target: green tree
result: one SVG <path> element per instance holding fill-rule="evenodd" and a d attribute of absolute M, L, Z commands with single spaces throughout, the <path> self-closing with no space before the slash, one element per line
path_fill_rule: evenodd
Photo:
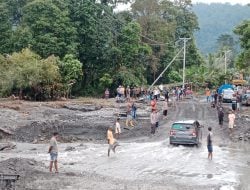
<path fill-rule="evenodd" d="M 9 13 L 7 9 L 7 7 L 5 3 L 0 3 L 0 53 L 9 53 L 11 49 L 10 50 L 11 42 L 10 40 L 12 31 L 11 30 L 12 26 L 10 21 L 9 18 Z"/>
<path fill-rule="evenodd" d="M 31 98 L 37 99 L 38 95 L 46 99 L 51 98 L 51 92 L 54 88 L 56 84 L 60 83 L 61 77 L 59 71 L 58 62 L 58 58 L 54 56 L 51 56 L 45 59 L 41 59 L 38 55 L 31 51 L 30 49 L 26 48 L 20 52 L 9 55 L 5 58 L 1 56 L 0 61 L 0 66 L 1 70 L 0 75 L 3 76 L 1 86 L 4 88 L 1 88 L 1 95 L 9 95 L 13 91 L 18 91 L 20 99 L 25 96 L 29 96 Z M 24 89 L 27 92 L 23 93 Z"/>
<path fill-rule="evenodd" d="M 140 36 L 141 28 L 139 24 L 135 22 L 131 22 L 124 26 L 121 32 L 121 35 L 118 36 L 119 43 L 118 44 L 118 48 L 120 51 L 120 55 L 118 59 L 116 59 L 116 64 L 115 69 L 116 73 L 114 74 L 114 78 L 117 85 L 120 83 L 120 84 L 127 85 L 141 85 L 146 83 L 145 73 L 145 69 L 147 56 L 151 54 L 151 48 L 147 45 L 140 42 Z"/>
<path fill-rule="evenodd" d="M 75 51 L 77 46 L 76 39 L 76 29 L 72 25 L 69 18 L 69 14 L 66 8 L 62 4 L 63 2 L 56 1 L 46 0 L 34 0 L 26 5 L 23 10 L 23 16 L 22 18 L 23 22 L 22 27 L 27 27 L 31 32 L 32 36 L 32 40 L 29 41 L 32 50 L 33 50 L 37 53 L 43 57 L 47 57 L 53 54 L 62 57 L 68 53 L 76 53 Z"/>
<path fill-rule="evenodd" d="M 152 47 L 153 54 L 148 65 L 147 70 L 148 77 L 148 82 L 152 82 L 156 77 L 167 65 L 172 59 L 179 50 L 175 43 L 177 41 L 182 37 L 190 37 L 193 39 L 187 42 L 187 47 L 186 62 L 187 66 L 196 65 L 200 65 L 203 61 L 195 45 L 193 33 L 198 29 L 198 24 L 196 15 L 192 12 L 191 7 L 191 0 L 183 0 L 173 1 L 165 0 L 161 1 L 153 0 L 136 0 L 132 5 L 132 9 L 133 17 L 139 22 L 142 27 L 142 40 L 146 43 Z M 169 69 L 174 71 L 179 70 L 182 66 L 182 62 L 177 60 Z M 164 74 L 164 79 L 163 77 L 162 82 L 168 82 L 171 80 L 167 74 Z M 184 46 L 181 43 L 180 46 Z"/>
<path fill-rule="evenodd" d="M 65 93 L 64 95 L 68 98 L 71 94 L 72 88 L 75 83 L 81 81 L 83 72 L 82 71 L 82 63 L 74 57 L 75 56 L 71 54 L 67 54 L 59 64 L 61 76 L 62 78 L 62 82 Z"/>
<path fill-rule="evenodd" d="M 238 57 L 237 60 L 236 64 L 239 69 L 241 70 L 245 70 L 247 74 L 249 74 L 250 66 L 250 37 L 249 39 L 250 33 L 250 20 L 245 20 L 235 28 L 234 32 L 238 35 L 239 35 L 240 40 L 240 44 L 243 50 L 242 51 Z"/>

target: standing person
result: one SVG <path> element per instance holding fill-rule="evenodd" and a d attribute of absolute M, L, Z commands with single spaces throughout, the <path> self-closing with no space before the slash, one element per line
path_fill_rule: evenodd
<path fill-rule="evenodd" d="M 117 143 L 115 138 L 113 136 L 112 127 L 109 127 L 107 133 L 107 138 L 109 146 L 108 151 L 108 158 L 110 155 L 110 150 L 112 150 L 115 154 L 115 150 L 118 145 L 118 143 Z"/>
<path fill-rule="evenodd" d="M 131 90 L 129 86 L 127 86 L 126 91 L 126 96 L 127 100 L 130 99 L 131 95 Z"/>
<path fill-rule="evenodd" d="M 168 89 L 165 89 L 164 93 L 165 97 L 165 98 L 167 101 L 168 103 L 169 99 L 169 93 Z"/>
<path fill-rule="evenodd" d="M 105 99 L 108 99 L 110 94 L 109 90 L 110 89 L 106 88 L 105 93 Z"/>
<path fill-rule="evenodd" d="M 158 92 L 156 88 L 156 86 L 153 91 L 153 95 L 154 99 L 156 99 L 157 101 L 158 97 Z"/>
<path fill-rule="evenodd" d="M 117 101 L 120 102 L 121 100 L 121 85 L 116 89 L 117 93 Z"/>
<path fill-rule="evenodd" d="M 157 106 L 157 102 L 155 96 L 152 101 L 151 99 L 151 108 L 152 110 L 156 110 Z"/>
<path fill-rule="evenodd" d="M 229 113 L 228 117 L 229 121 L 229 125 L 228 125 L 230 132 L 230 137 L 232 134 L 234 125 L 235 119 L 236 118 L 234 112 L 231 110 Z"/>
<path fill-rule="evenodd" d="M 159 111 L 156 111 L 156 120 L 155 127 L 157 130 L 159 126 L 160 116 Z"/>
<path fill-rule="evenodd" d="M 134 119 L 135 121 L 136 117 L 136 112 L 137 108 L 135 104 L 135 102 L 133 102 L 132 105 L 131 109 L 132 119 Z"/>
<path fill-rule="evenodd" d="M 223 109 L 221 106 L 218 110 L 218 113 L 219 125 L 221 128 L 223 126 L 223 122 L 224 114 Z"/>
<path fill-rule="evenodd" d="M 156 124 L 157 120 L 157 116 L 155 108 L 154 110 L 153 108 L 150 116 L 151 126 L 151 134 L 155 134 Z"/>
<path fill-rule="evenodd" d="M 222 103 L 222 94 L 219 94 L 218 97 L 218 102 L 220 106 Z"/>
<path fill-rule="evenodd" d="M 176 102 L 176 98 L 177 99 L 175 94 L 173 94 L 172 99 L 172 105 L 175 110 L 177 106 Z"/>
<path fill-rule="evenodd" d="M 207 101 L 207 103 L 210 102 L 210 98 L 211 92 L 209 88 L 206 88 L 205 93 Z"/>
<path fill-rule="evenodd" d="M 118 140 L 119 139 L 121 132 L 120 122 L 120 118 L 117 118 L 115 125 L 115 136 Z"/>
<path fill-rule="evenodd" d="M 165 101 L 163 103 L 163 115 L 165 119 L 167 119 L 168 107 L 168 101 L 166 98 Z"/>
<path fill-rule="evenodd" d="M 215 91 L 214 96 L 214 101 L 216 107 L 217 104 L 218 95 L 217 91 Z"/>
<path fill-rule="evenodd" d="M 135 127 L 134 126 L 132 119 L 132 105 L 130 100 L 129 98 L 127 105 L 127 115 L 126 124 L 127 128 L 129 125 L 129 123 L 131 127 Z"/>
<path fill-rule="evenodd" d="M 211 133 L 212 129 L 211 127 L 208 127 L 208 131 L 209 131 L 207 138 L 207 143 L 208 155 L 208 159 L 212 160 L 213 155 L 213 151 L 212 138 L 212 131 Z"/>
<path fill-rule="evenodd" d="M 50 155 L 51 160 L 50 161 L 49 171 L 52 172 L 53 165 L 54 165 L 55 171 L 55 173 L 58 173 L 58 166 L 57 162 L 58 154 L 58 147 L 57 142 L 59 135 L 56 131 L 55 133 L 54 131 L 53 136 L 50 141 L 50 144 L 48 152 Z"/>
<path fill-rule="evenodd" d="M 241 108 L 242 97 L 241 94 L 237 93 L 236 97 L 237 105 L 237 111 L 239 112 Z"/>
<path fill-rule="evenodd" d="M 124 86 L 121 86 L 120 91 L 122 99 L 125 98 L 125 90 Z"/>

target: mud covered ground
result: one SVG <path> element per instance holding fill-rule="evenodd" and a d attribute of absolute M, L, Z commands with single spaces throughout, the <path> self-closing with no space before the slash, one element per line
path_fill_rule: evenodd
<path fill-rule="evenodd" d="M 150 108 L 147 104 L 137 103 L 138 109 L 138 118 L 136 127 L 132 129 L 125 129 L 125 118 L 121 116 L 122 134 L 120 140 L 121 146 L 117 148 L 117 153 L 107 157 L 106 132 L 108 126 L 113 126 L 118 113 L 124 113 L 126 104 L 118 104 L 111 100 L 105 102 L 98 100 L 78 100 L 63 102 L 49 102 L 45 103 L 33 102 L 21 102 L 17 101 L 9 102 L 0 102 L 1 109 L 0 113 L 1 129 L 0 136 L 2 144 L 8 141 L 14 142 L 17 148 L 13 149 L 0 151 L 0 173 L 20 174 L 20 178 L 17 182 L 17 189 L 52 189 L 97 189 L 142 189 L 172 189 L 208 189 L 230 189 L 249 190 L 250 186 L 248 182 L 250 173 L 250 141 L 249 108 L 245 107 L 237 116 L 234 135 L 230 138 L 226 120 L 223 127 L 219 129 L 216 111 L 201 99 L 187 99 L 178 103 L 177 109 L 170 108 L 168 119 L 160 121 L 160 127 L 156 135 L 151 136 L 149 120 Z M 170 146 L 168 138 L 169 128 L 175 120 L 197 119 L 204 125 L 203 137 L 207 135 L 207 127 L 212 126 L 215 140 L 214 145 L 214 161 L 207 161 L 206 141 L 204 137 L 203 143 L 199 148 L 187 146 Z M 48 170 L 49 156 L 47 152 L 49 139 L 54 131 L 59 131 L 61 138 L 59 146 L 59 162 L 60 174 L 50 174 Z M 230 108 L 230 104 L 223 104 L 226 110 Z M 159 102 L 159 107 L 163 103 Z"/>

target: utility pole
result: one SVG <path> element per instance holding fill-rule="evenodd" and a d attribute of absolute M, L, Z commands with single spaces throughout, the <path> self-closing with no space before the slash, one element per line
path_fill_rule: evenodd
<path fill-rule="evenodd" d="M 165 68 L 157 78 L 148 89 L 149 91 L 155 84 L 162 76 L 170 66 L 176 59 L 182 51 L 184 48 L 182 48 L 175 56 L 172 60 Z"/>
<path fill-rule="evenodd" d="M 224 61 L 225 71 L 225 75 L 226 77 L 227 69 L 227 53 L 228 53 L 232 50 L 226 50 L 228 51 L 224 51 Z M 225 85 L 227 82 L 225 78 L 225 80 Z"/>
<path fill-rule="evenodd" d="M 192 38 L 180 38 L 180 40 L 183 40 L 184 44 L 183 59 L 183 85 L 182 86 L 184 90 L 185 87 L 185 70 L 186 62 L 185 64 L 186 60 L 186 42 Z"/>

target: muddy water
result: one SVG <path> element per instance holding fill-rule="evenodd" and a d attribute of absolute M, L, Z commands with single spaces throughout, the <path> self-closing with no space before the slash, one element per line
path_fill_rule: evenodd
<path fill-rule="evenodd" d="M 165 141 L 146 143 L 121 143 L 121 146 L 117 148 L 117 154 L 111 154 L 110 158 L 107 157 L 107 145 L 95 144 L 85 144 L 85 146 L 79 146 L 75 145 L 76 150 L 69 152 L 63 151 L 69 144 L 60 144 L 61 151 L 59 159 L 61 171 L 66 172 L 76 172 L 80 173 L 87 172 L 109 177 L 114 178 L 131 181 L 140 181 L 148 183 L 158 183 L 163 185 L 184 186 L 194 189 L 198 189 L 202 187 L 209 189 L 250 189 L 249 185 L 250 165 L 250 150 L 244 145 L 231 145 L 227 147 L 214 146 L 215 155 L 213 161 L 207 160 L 207 151 L 205 146 L 198 147 L 180 146 L 169 146 L 167 140 Z M 39 161 L 41 161 L 48 165 L 49 157 L 46 153 L 47 145 L 42 145 L 18 144 L 18 148 L 14 151 L 22 158 L 34 158 Z M 1 158 L 17 157 L 17 155 L 12 153 L 2 153 Z M 79 181 L 74 188 L 84 185 Z M 31 150 L 36 147 L 38 150 Z"/>
<path fill-rule="evenodd" d="M 234 143 L 229 140 L 226 125 L 221 130 L 217 125 L 216 113 L 205 104 L 201 104 L 197 102 L 191 101 L 179 105 L 178 109 L 172 113 L 171 118 L 167 123 L 161 126 L 158 133 L 152 137 L 144 137 L 142 141 L 133 140 L 129 141 L 120 140 L 120 146 L 115 154 L 111 152 L 111 157 L 107 158 L 107 144 L 101 144 L 86 143 L 80 146 L 79 144 L 59 144 L 59 166 L 62 174 L 67 172 L 80 173 L 84 175 L 87 173 L 93 176 L 94 181 L 81 180 L 81 178 L 68 177 L 65 181 L 68 185 L 57 189 L 148 189 L 169 189 L 173 190 L 178 189 L 213 190 L 250 190 L 250 184 L 249 180 L 250 172 L 250 148 L 249 143 Z M 203 142 L 199 148 L 190 146 L 170 146 L 168 136 L 169 127 L 172 121 L 183 119 L 197 119 L 205 126 L 203 136 L 206 136 L 208 126 L 213 126 L 214 140 L 214 159 L 211 161 L 207 159 L 207 152 L 205 138 L 203 138 Z M 42 162 L 48 166 L 49 158 L 47 153 L 48 145 L 43 145 L 25 144 L 21 143 L 17 145 L 17 149 L 11 152 L 4 152 L 0 154 L 0 159 L 5 159 L 13 157 L 32 158 Z M 67 146 L 72 146 L 76 148 L 72 151 L 68 152 L 64 151 Z M 101 178 L 95 179 L 95 175 L 104 176 L 107 182 Z"/>

